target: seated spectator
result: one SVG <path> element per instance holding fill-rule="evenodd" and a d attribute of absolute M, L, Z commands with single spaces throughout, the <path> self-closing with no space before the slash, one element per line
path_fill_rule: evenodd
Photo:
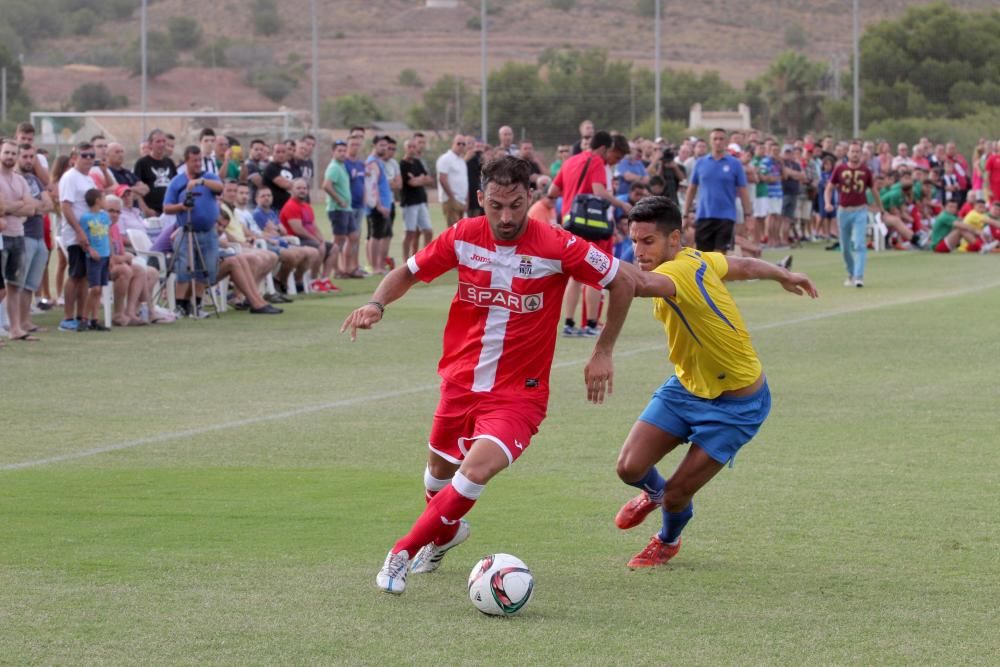
<path fill-rule="evenodd" d="M 974 204 L 973 209 L 964 216 L 963 223 L 973 229 L 981 241 L 981 246 L 973 247 L 963 241 L 957 249 L 961 252 L 978 252 L 988 253 L 997 247 L 997 239 L 1000 239 L 1000 203 L 994 202 L 989 212 L 985 199 L 977 199 Z"/>
<path fill-rule="evenodd" d="M 225 231 L 230 222 L 227 211 L 221 211 L 216 230 L 219 235 L 219 244 L 220 248 L 217 275 L 219 280 L 229 278 L 237 291 L 244 296 L 246 308 L 241 308 L 241 304 L 236 305 L 236 309 L 246 309 L 252 314 L 281 314 L 283 311 L 267 302 L 258 291 L 257 282 L 254 277 L 249 259 L 239 253 L 235 247 L 227 240 Z"/>
<path fill-rule="evenodd" d="M 255 279 L 258 283 L 262 281 L 274 270 L 278 262 L 278 256 L 266 249 L 255 247 L 256 235 L 242 224 L 236 212 L 238 205 L 237 197 L 238 191 L 238 185 L 235 180 L 227 179 L 224 184 L 220 200 L 220 207 L 227 215 L 230 222 L 225 231 L 228 240 L 231 246 L 239 248 L 241 254 L 247 258 Z"/>
<path fill-rule="evenodd" d="M 282 236 L 283 229 L 280 222 L 278 213 L 272 208 L 272 194 L 269 188 L 261 187 L 257 192 L 257 205 L 252 214 L 254 222 L 261 237 L 267 242 L 269 250 L 279 255 L 280 268 L 275 280 L 276 289 L 284 295 L 289 274 L 294 272 L 296 288 L 299 293 L 305 292 L 304 275 L 318 260 L 319 252 L 317 248 L 291 244 L 289 239 Z"/>
<path fill-rule="evenodd" d="M 280 211 L 279 219 L 286 233 L 298 237 L 302 245 L 318 249 L 317 258 L 311 269 L 314 277 L 311 287 L 315 292 L 336 292 L 341 291 L 330 280 L 330 276 L 336 264 L 338 253 L 337 245 L 325 240 L 315 224 L 314 212 L 308 201 L 308 183 L 303 179 L 295 179 L 292 183 L 291 196 Z"/>
<path fill-rule="evenodd" d="M 932 224 L 931 246 L 936 253 L 949 253 L 958 249 L 961 243 L 965 243 L 968 252 L 980 251 L 984 245 L 976 229 L 970 225 L 958 220 L 957 216 L 958 206 L 957 201 L 952 200 L 946 203 L 944 209 L 934 220 Z"/>
<path fill-rule="evenodd" d="M 124 208 L 123 200 L 116 196 L 110 195 L 105 198 L 105 210 L 111 221 L 109 232 L 111 252 L 109 271 L 113 286 L 114 300 L 112 322 L 117 326 L 140 326 L 148 324 L 152 303 L 152 291 L 159 279 L 159 273 L 155 268 L 147 266 L 135 261 L 135 257 L 126 251 L 123 236 L 121 218 Z M 142 304 L 146 305 L 145 314 L 140 314 L 139 310 Z"/>

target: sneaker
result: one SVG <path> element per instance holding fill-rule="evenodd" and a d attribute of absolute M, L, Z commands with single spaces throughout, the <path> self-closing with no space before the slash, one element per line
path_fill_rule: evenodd
<path fill-rule="evenodd" d="M 582 329 L 568 325 L 565 325 L 563 329 L 562 335 L 566 337 L 577 337 L 583 335 Z"/>
<path fill-rule="evenodd" d="M 92 322 L 89 324 L 89 328 L 91 331 L 104 332 L 110 332 L 111 330 L 110 328 L 103 325 L 99 322 Z"/>
<path fill-rule="evenodd" d="M 249 308 L 249 312 L 252 314 L 279 314 L 283 313 L 283 310 L 274 306 L 270 304 L 265 304 L 265 306 L 258 308 Z"/>
<path fill-rule="evenodd" d="M 615 523 L 618 528 L 624 530 L 630 529 L 641 524 L 650 513 L 660 505 L 652 501 L 646 492 L 642 492 L 622 506 L 615 518 Z"/>
<path fill-rule="evenodd" d="M 37 301 L 36 305 L 40 310 L 44 311 L 48 311 L 53 307 L 53 303 L 49 300 L 42 298 Z"/>
<path fill-rule="evenodd" d="M 335 285 L 328 279 L 324 279 L 322 282 L 324 287 L 324 291 L 332 293 L 341 292 L 340 288 Z"/>
<path fill-rule="evenodd" d="M 627 567 L 634 569 L 648 567 L 652 567 L 665 564 L 678 553 L 681 545 L 680 538 L 675 545 L 668 545 L 663 543 L 656 534 L 654 535 L 647 546 L 638 554 L 628 562 Z"/>
<path fill-rule="evenodd" d="M 585 326 L 578 335 L 586 337 L 597 337 L 600 333 L 600 329 L 597 327 Z"/>
<path fill-rule="evenodd" d="M 996 248 L 1000 245 L 1000 241 L 995 240 L 990 242 L 983 245 L 979 252 L 981 254 L 990 254 Z"/>
<path fill-rule="evenodd" d="M 58 328 L 60 331 L 69 332 L 74 332 L 78 330 L 78 321 L 74 319 L 65 319 L 60 322 Z"/>
<path fill-rule="evenodd" d="M 389 552 L 381 569 L 376 576 L 376 585 L 385 592 L 396 594 L 403 594 L 406 584 L 406 578 L 409 568 L 409 554 L 405 549 L 397 553 Z"/>
<path fill-rule="evenodd" d="M 833 243 L 825 247 L 825 250 L 829 251 L 833 251 L 840 250 L 841 247 L 839 241 L 834 241 Z"/>
<path fill-rule="evenodd" d="M 859 288 L 863 288 L 864 286 L 864 282 L 862 278 L 858 278 L 854 279 L 854 287 Z"/>
<path fill-rule="evenodd" d="M 454 538 L 445 544 L 439 546 L 431 542 L 419 550 L 412 561 L 410 571 L 416 574 L 433 572 L 439 567 L 443 558 L 448 551 L 467 540 L 471 532 L 468 522 L 463 519 L 459 523 L 459 528 Z"/>
<path fill-rule="evenodd" d="M 86 332 L 90 330 L 91 326 L 89 322 L 85 320 L 77 320 L 76 323 L 77 325 L 75 331 L 78 332 Z"/>
<path fill-rule="evenodd" d="M 843 286 L 846 287 L 853 287 L 855 286 L 855 282 L 853 278 L 849 277 L 844 281 Z"/>
<path fill-rule="evenodd" d="M 315 292 L 324 293 L 328 291 L 323 280 L 315 279 L 310 284 L 310 289 Z"/>
<path fill-rule="evenodd" d="M 793 255 L 787 255 L 775 264 L 779 267 L 788 270 L 791 268 L 793 260 Z"/>
<path fill-rule="evenodd" d="M 190 316 L 193 319 L 197 319 L 199 320 L 209 318 L 210 314 L 206 312 L 203 308 L 199 306 L 194 310 Z"/>

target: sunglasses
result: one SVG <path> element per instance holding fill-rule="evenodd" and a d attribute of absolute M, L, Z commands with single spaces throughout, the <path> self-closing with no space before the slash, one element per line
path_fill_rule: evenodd
<path fill-rule="evenodd" d="M 121 213 L 121 209 L 106 209 L 106 210 L 109 214 L 114 213 L 119 214 Z"/>
<path fill-rule="evenodd" d="M 79 154 L 79 158 L 90 159 L 95 158 L 97 153 L 93 152 L 83 152 Z"/>
<path fill-rule="evenodd" d="M 466 142 L 456 142 L 456 145 L 461 146 L 465 146 L 466 144 Z"/>

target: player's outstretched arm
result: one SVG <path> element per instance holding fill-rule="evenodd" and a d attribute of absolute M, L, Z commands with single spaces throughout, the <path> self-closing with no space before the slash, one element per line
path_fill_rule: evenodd
<path fill-rule="evenodd" d="M 380 283 L 369 302 L 353 311 L 343 322 L 340 333 L 350 330 L 351 341 L 356 340 L 357 329 L 370 329 L 373 325 L 381 320 L 386 306 L 404 295 L 418 280 L 414 274 L 410 272 L 408 266 L 404 264 L 390 271 Z"/>
<path fill-rule="evenodd" d="M 757 279 L 776 280 L 788 291 L 798 295 L 806 294 L 813 298 L 818 298 L 818 291 L 805 273 L 794 273 L 765 261 L 753 258 L 741 257 L 727 257 L 728 271 L 724 277 L 725 281 L 735 281 Z"/>
<path fill-rule="evenodd" d="M 609 297 L 607 319 L 593 350 L 591 358 L 584 370 L 585 382 L 587 389 L 587 399 L 594 403 L 603 403 L 605 392 L 609 394 L 613 392 L 613 370 L 612 353 L 614 346 L 628 313 L 635 291 L 635 278 L 632 272 L 625 270 L 626 264 L 620 262 L 618 271 L 614 278 L 607 286 Z"/>

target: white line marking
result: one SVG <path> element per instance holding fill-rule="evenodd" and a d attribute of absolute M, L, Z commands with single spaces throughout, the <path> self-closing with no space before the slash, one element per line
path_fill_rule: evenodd
<path fill-rule="evenodd" d="M 275 421 L 306 414 L 404 396 L 438 388 L 439 382 L 407 389 L 334 401 L 271 414 L 178 431 L 172 431 L 95 448 L 39 459 L 0 465 L 0 472 L 18 470 L 79 459 L 101 454 L 185 438 L 228 429 Z M 768 323 L 749 328 L 750 332 L 755 332 L 873 310 L 961 296 L 1000 287 L 1000 281 L 934 294 L 813 314 L 791 319 Z M 616 357 L 629 357 L 664 348 L 662 344 L 616 353 Z M 554 368 L 561 369 L 586 363 L 587 359 L 573 359 L 552 364 Z"/>

